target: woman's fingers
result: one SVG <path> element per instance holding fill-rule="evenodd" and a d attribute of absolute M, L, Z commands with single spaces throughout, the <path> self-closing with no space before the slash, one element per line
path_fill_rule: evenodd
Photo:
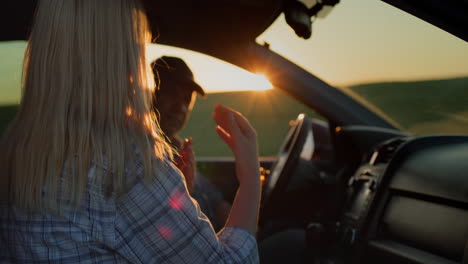
<path fill-rule="evenodd" d="M 240 129 L 242 133 L 246 136 L 250 138 L 257 135 L 255 131 L 249 122 L 244 116 L 239 114 L 235 114 L 234 117 L 236 121 L 236 123 Z"/>
<path fill-rule="evenodd" d="M 236 161 L 236 174 L 240 184 L 246 184 L 248 185 L 256 183 L 258 174 L 258 148 L 256 136 L 256 132 L 245 117 L 244 117 L 238 112 L 230 108 L 220 105 L 216 105 L 214 111 L 213 117 L 218 126 L 216 127 L 216 131 L 223 141 L 227 144 L 234 154 Z"/>
<path fill-rule="evenodd" d="M 218 104 L 216 105 L 215 106 L 214 113 L 213 117 L 218 126 L 220 126 L 223 130 L 229 134 L 234 137 L 238 136 L 240 130 L 237 124 L 234 116 L 237 114 L 235 111 L 227 107 Z"/>
<path fill-rule="evenodd" d="M 219 125 L 216 127 L 216 131 L 220 138 L 228 145 L 231 150 L 233 150 L 233 144 L 231 136 L 221 127 Z"/>
<path fill-rule="evenodd" d="M 256 132 L 247 119 L 238 112 L 228 107 L 219 104 L 215 106 L 213 117 L 217 125 L 216 130 L 218 134 L 227 145 L 228 145 L 235 155 L 243 155 L 247 152 L 256 152 L 257 141 L 256 136 Z"/>

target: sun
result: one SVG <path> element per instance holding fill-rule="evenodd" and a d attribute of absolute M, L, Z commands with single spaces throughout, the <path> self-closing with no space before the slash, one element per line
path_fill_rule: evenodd
<path fill-rule="evenodd" d="M 273 86 L 264 74 L 260 73 L 252 73 L 245 71 L 244 71 L 240 74 L 238 74 L 237 78 L 232 79 L 233 88 L 236 87 L 243 88 L 238 90 L 253 91 L 265 91 L 269 90 L 273 88 Z"/>
<path fill-rule="evenodd" d="M 257 74 L 253 74 L 250 87 L 257 91 L 265 91 L 269 90 L 273 88 L 273 86 L 266 76 L 264 74 L 258 73 Z"/>
<path fill-rule="evenodd" d="M 206 93 L 245 91 L 265 91 L 274 88 L 264 73 L 253 73 L 234 65 L 207 55 L 184 49 L 155 44 L 149 44 L 147 48 L 148 54 L 148 60 L 152 61 L 161 56 L 173 56 L 183 58 L 191 69 L 198 84 L 202 86 Z"/>

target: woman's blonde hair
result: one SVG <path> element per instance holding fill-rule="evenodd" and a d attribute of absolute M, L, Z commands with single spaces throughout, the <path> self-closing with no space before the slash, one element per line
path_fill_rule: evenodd
<path fill-rule="evenodd" d="M 146 46 L 152 39 L 144 11 L 139 0 L 40 0 L 38 6 L 35 19 L 25 54 L 23 73 L 21 106 L 17 115 L 1 140 L 0 185 L 6 199 L 20 208 L 35 210 L 58 208 L 57 200 L 64 198 L 78 206 L 88 180 L 89 171 L 93 167 L 101 169 L 95 180 L 112 192 L 118 193 L 125 189 L 125 175 L 134 175 L 137 169 L 135 157 L 136 152 L 141 153 L 145 179 L 149 180 L 154 176 L 155 164 L 164 159 L 172 159 L 172 151 L 162 136 L 151 109 L 151 98 L 154 87 L 153 75 L 145 56 Z"/>

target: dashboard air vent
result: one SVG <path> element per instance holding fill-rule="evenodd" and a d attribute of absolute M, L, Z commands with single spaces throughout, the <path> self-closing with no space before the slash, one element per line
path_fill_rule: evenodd
<path fill-rule="evenodd" d="M 378 145 L 374 150 L 374 151 L 369 161 L 369 165 L 374 165 L 380 163 L 388 163 L 392 158 L 394 154 L 400 145 L 406 141 L 406 139 L 402 138 L 395 138 Z"/>

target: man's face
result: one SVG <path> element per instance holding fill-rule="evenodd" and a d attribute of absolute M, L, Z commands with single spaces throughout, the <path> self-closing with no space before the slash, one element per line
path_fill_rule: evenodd
<path fill-rule="evenodd" d="M 187 87 L 183 87 L 187 84 L 177 84 L 168 83 L 162 84 L 162 88 L 159 92 L 158 96 L 156 99 L 156 107 L 159 112 L 161 128 L 167 136 L 171 138 L 181 131 L 185 125 L 188 119 L 196 99 L 196 93 L 191 89 Z"/>

